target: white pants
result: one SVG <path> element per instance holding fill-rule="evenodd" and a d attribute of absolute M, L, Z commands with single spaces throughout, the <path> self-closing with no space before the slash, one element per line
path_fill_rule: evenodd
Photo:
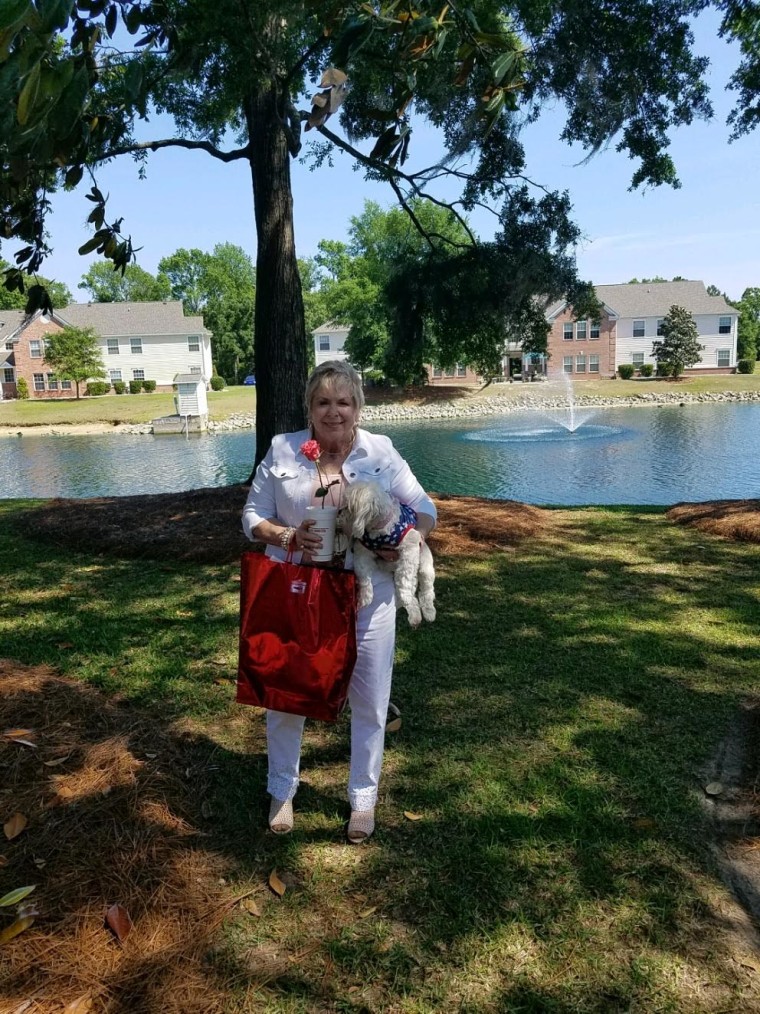
<path fill-rule="evenodd" d="M 357 660 L 350 680 L 348 699 L 351 712 L 351 752 L 348 798 L 352 810 L 367 810 L 375 807 L 383 758 L 385 729 L 390 694 L 395 642 L 395 607 L 393 579 L 390 574 L 378 572 L 373 576 L 373 602 L 357 612 Z M 298 789 L 301 742 L 305 719 L 299 716 L 270 710 L 267 714 L 268 774 L 268 793 L 280 800 L 291 800 Z"/>

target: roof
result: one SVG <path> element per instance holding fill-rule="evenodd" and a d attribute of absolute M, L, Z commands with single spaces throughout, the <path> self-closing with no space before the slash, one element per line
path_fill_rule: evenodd
<path fill-rule="evenodd" d="M 7 339 L 19 328 L 25 319 L 26 315 L 23 311 L 7 309 L 5 310 L 0 310 L 0 341 L 4 342 Z"/>
<path fill-rule="evenodd" d="M 348 332 L 350 329 L 350 325 L 339 324 L 332 321 L 327 321 L 312 331 L 313 336 L 318 333 L 341 332 Z"/>
<path fill-rule="evenodd" d="M 178 384 L 197 384 L 201 383 L 205 385 L 204 377 L 200 374 L 182 373 L 174 376 L 173 383 Z"/>
<path fill-rule="evenodd" d="M 723 296 L 708 296 L 703 281 L 677 281 L 678 282 L 630 283 L 594 286 L 598 299 L 614 310 L 617 315 L 625 318 L 664 317 L 673 305 L 682 306 L 692 314 L 738 314 L 737 309 L 729 305 Z"/>
<path fill-rule="evenodd" d="M 196 332 L 207 333 L 201 316 L 184 316 L 181 301 L 151 301 L 153 302 L 73 303 L 56 311 L 56 315 L 75 327 L 91 327 L 102 337 L 128 335 L 152 335 L 186 334 Z"/>

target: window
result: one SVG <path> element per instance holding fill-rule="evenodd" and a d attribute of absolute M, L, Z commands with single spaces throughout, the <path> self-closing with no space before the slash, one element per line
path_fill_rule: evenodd
<path fill-rule="evenodd" d="M 563 372 L 571 374 L 573 371 L 573 356 L 564 356 L 563 359 Z"/>
<path fill-rule="evenodd" d="M 133 380 L 145 380 L 145 371 L 142 369 L 133 369 L 132 374 L 133 372 Z"/>
<path fill-rule="evenodd" d="M 72 390 L 72 380 L 61 380 L 61 390 L 65 390 L 70 391 Z"/>
<path fill-rule="evenodd" d="M 107 338 L 107 352 L 109 355 L 114 354 L 119 354 L 119 342 L 118 338 Z"/>
<path fill-rule="evenodd" d="M 574 336 L 574 330 L 572 322 L 568 322 L 563 324 L 563 339 L 572 341 Z"/>
<path fill-rule="evenodd" d="M 585 354 L 581 354 L 576 357 L 576 372 L 581 373 L 586 373 L 586 358 Z"/>
<path fill-rule="evenodd" d="M 450 378 L 455 376 L 455 369 L 450 367 L 445 369 L 444 374 L 445 377 Z"/>
<path fill-rule="evenodd" d="M 319 345 L 319 351 L 330 351 L 330 339 L 329 335 L 318 335 Z"/>
<path fill-rule="evenodd" d="M 456 373 L 458 377 L 466 377 L 467 368 L 464 364 L 458 363 L 456 366 Z"/>
<path fill-rule="evenodd" d="M 664 328 L 663 330 L 664 320 L 661 318 L 657 320 L 657 324 L 656 333 L 658 337 L 664 337 Z"/>
<path fill-rule="evenodd" d="M 111 382 L 118 381 L 122 381 L 122 371 L 119 369 L 113 369 L 109 371 L 109 374 Z"/>
<path fill-rule="evenodd" d="M 195 375 L 200 375 L 201 373 L 201 368 L 196 366 L 197 367 L 190 367 L 190 371 L 189 369 L 190 374 Z"/>
<path fill-rule="evenodd" d="M 14 383 L 14 370 L 11 368 L 4 368 L 4 382 L 9 383 Z"/>
<path fill-rule="evenodd" d="M 138 337 L 138 338 L 130 338 L 131 354 L 142 354 L 143 351 L 142 346 L 142 339 Z M 138 379 L 143 379 L 141 378 L 135 378 Z"/>
<path fill-rule="evenodd" d="M 632 353 L 632 363 L 638 367 L 639 366 L 643 365 L 645 356 L 644 353 Z"/>
<path fill-rule="evenodd" d="M 599 355 L 589 355 L 589 373 L 599 373 Z"/>
<path fill-rule="evenodd" d="M 592 340 L 598 340 L 600 337 L 600 323 L 591 323 L 590 328 L 589 338 Z"/>
<path fill-rule="evenodd" d="M 731 318 L 728 316 L 719 317 L 718 333 L 722 335 L 731 333 Z"/>
<path fill-rule="evenodd" d="M 45 389 L 44 375 L 41 373 L 35 373 L 33 375 L 34 391 L 44 391 Z"/>
<path fill-rule="evenodd" d="M 633 329 L 632 333 L 633 337 L 645 337 L 645 320 L 633 320 Z"/>
<path fill-rule="evenodd" d="M 48 390 L 53 391 L 57 391 L 59 386 L 57 376 L 53 373 L 48 373 L 47 378 Z"/>
<path fill-rule="evenodd" d="M 200 336 L 188 336 L 188 350 L 191 352 L 196 352 L 200 351 Z"/>
<path fill-rule="evenodd" d="M 587 336 L 587 321 L 583 320 L 576 323 L 576 340 L 586 340 Z"/>
<path fill-rule="evenodd" d="M 42 344 L 43 344 L 41 340 L 30 340 L 29 346 L 30 350 L 30 358 L 42 358 Z"/>
<path fill-rule="evenodd" d="M 6 351 L 13 351 L 14 347 L 14 342 L 11 340 L 7 340 L 5 343 L 5 347 Z"/>
<path fill-rule="evenodd" d="M 718 367 L 729 367 L 730 365 L 731 349 L 717 349 L 717 361 Z"/>
<path fill-rule="evenodd" d="M 443 378 L 443 371 L 441 367 L 435 366 L 433 369 L 432 374 L 434 378 Z"/>

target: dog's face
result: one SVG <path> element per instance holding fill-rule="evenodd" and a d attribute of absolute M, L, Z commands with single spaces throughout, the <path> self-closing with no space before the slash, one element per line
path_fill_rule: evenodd
<path fill-rule="evenodd" d="M 346 528 L 353 538 L 360 538 L 366 532 L 380 529 L 395 517 L 395 503 L 393 497 L 382 489 L 378 483 L 368 481 L 355 483 L 348 486 L 345 492 L 345 507 L 347 518 Z"/>

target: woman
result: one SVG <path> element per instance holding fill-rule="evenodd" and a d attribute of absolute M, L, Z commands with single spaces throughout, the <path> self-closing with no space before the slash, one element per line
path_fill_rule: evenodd
<path fill-rule="evenodd" d="M 304 395 L 310 430 L 277 435 L 257 470 L 243 514 L 243 527 L 248 538 L 267 544 L 266 554 L 283 561 L 291 548 L 296 562 L 307 562 L 321 547 L 321 537 L 311 531 L 314 521 L 306 518 L 305 507 L 323 503 L 315 494 L 327 487 L 326 503 L 340 506 L 344 486 L 354 481 L 373 480 L 417 512 L 416 528 L 426 537 L 436 523 L 435 507 L 388 438 L 358 428 L 364 397 L 359 375 L 347 362 L 331 361 L 320 364 L 310 375 Z M 351 811 L 347 832 L 349 842 L 358 843 L 372 835 L 382 761 L 395 643 L 395 601 L 392 575 L 378 571 L 373 579 L 373 601 L 357 613 L 357 660 L 350 682 L 348 698 L 351 712 L 351 752 L 348 794 Z M 305 719 L 291 714 L 267 711 L 268 789 L 271 799 L 268 825 L 276 834 L 292 831 L 294 820 L 292 800 L 298 788 L 301 739 Z M 313 438 L 320 446 L 319 468 L 300 451 L 302 443 Z M 353 569 L 350 546 L 345 555 L 345 568 Z M 395 550 L 383 550 L 383 557 L 393 560 L 397 554 Z"/>

